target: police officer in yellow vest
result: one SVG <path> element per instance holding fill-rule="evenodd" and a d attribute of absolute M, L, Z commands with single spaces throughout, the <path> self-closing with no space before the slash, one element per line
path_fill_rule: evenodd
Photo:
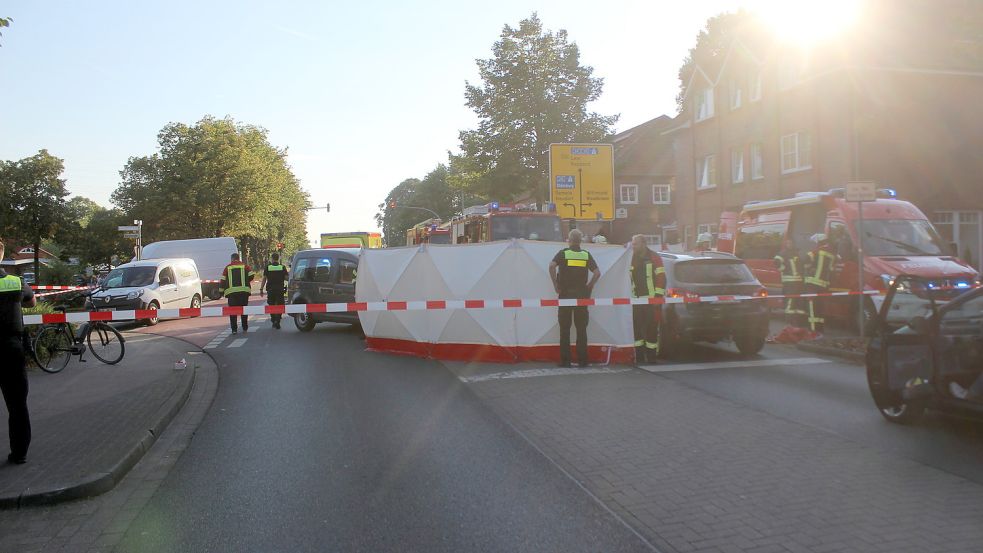
<path fill-rule="evenodd" d="M 549 272 L 559 299 L 576 299 L 589 298 L 594 286 L 600 277 L 600 272 L 595 260 L 588 251 L 581 249 L 582 235 L 581 231 L 574 229 L 570 231 L 568 241 L 569 247 L 559 251 L 550 263 Z M 588 366 L 588 352 L 587 329 L 589 318 L 587 306 L 562 306 L 557 309 L 560 337 L 560 366 L 570 367 L 570 327 L 572 322 L 577 331 L 576 346 L 579 366 L 584 367 Z M 588 271 L 592 276 L 588 282 Z"/>
<path fill-rule="evenodd" d="M 650 250 L 643 235 L 634 235 L 631 242 L 633 253 L 629 272 L 633 297 L 642 298 L 663 298 L 665 294 L 666 279 L 665 270 L 661 257 Z M 659 349 L 659 332 L 663 305 L 651 304 L 632 305 L 636 360 L 636 364 L 656 362 Z"/>
<path fill-rule="evenodd" d="M 774 258 L 775 265 L 781 274 L 782 288 L 783 295 L 797 295 L 803 292 L 804 280 L 799 253 L 795 249 L 793 240 L 786 240 L 783 244 L 783 249 Z M 787 298 L 785 302 L 785 311 L 787 323 L 794 327 L 805 328 L 806 313 L 801 298 Z"/>
<path fill-rule="evenodd" d="M 249 297 L 251 290 L 251 283 L 255 275 L 248 265 L 241 262 L 239 253 L 232 253 L 231 262 L 224 268 L 220 284 L 220 289 L 228 301 L 230 307 L 248 306 Z M 238 330 L 236 316 L 232 315 L 230 319 L 231 330 L 234 335 Z M 243 331 L 248 333 L 248 316 L 244 314 L 241 317 Z"/>
<path fill-rule="evenodd" d="M 0 268 L 0 389 L 7 407 L 10 449 L 7 459 L 8 463 L 21 464 L 26 463 L 26 456 L 31 440 L 31 428 L 27 402 L 28 384 L 26 369 L 25 343 L 26 337 L 23 326 L 22 307 L 33 307 L 37 303 L 30 286 L 16 276 L 7 274 Z M 0 259 L 4 258 L 4 245 L 0 241 Z"/>
<path fill-rule="evenodd" d="M 268 297 L 267 301 L 268 305 L 284 305 L 285 301 L 285 290 L 288 277 L 288 272 L 286 267 L 280 263 L 280 258 L 279 253 L 272 253 L 270 262 L 265 269 L 260 288 L 260 293 L 262 297 L 264 289 Z M 273 329 L 280 329 L 282 316 L 281 314 L 270 314 Z"/>
<path fill-rule="evenodd" d="M 833 270 L 836 260 L 836 255 L 833 251 L 825 234 L 820 233 L 812 236 L 812 240 L 817 243 L 817 247 L 808 254 L 808 266 L 804 277 L 805 293 L 825 293 L 829 292 Z M 824 307 L 829 298 L 808 298 L 808 321 L 810 330 L 821 334 L 824 330 Z"/>

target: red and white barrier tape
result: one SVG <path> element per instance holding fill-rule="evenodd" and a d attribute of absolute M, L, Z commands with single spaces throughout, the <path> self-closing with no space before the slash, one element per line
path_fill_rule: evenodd
<path fill-rule="evenodd" d="M 57 291 L 47 292 L 35 294 L 35 298 L 42 298 L 50 296 L 64 294 L 72 292 L 87 291 L 92 290 L 98 288 L 98 286 L 91 286 L 87 287 L 51 287 L 54 288 L 64 288 Z M 41 289 L 47 289 L 42 287 Z"/>
<path fill-rule="evenodd" d="M 88 286 L 62 285 L 31 285 L 31 288 L 35 290 L 72 290 L 89 288 Z"/>
<path fill-rule="evenodd" d="M 157 318 L 161 319 L 273 314 L 329 313 L 347 312 L 412 311 L 470 309 L 499 309 L 590 306 L 652 305 L 726 302 L 794 298 L 834 297 L 856 295 L 877 295 L 877 291 L 851 292 L 842 292 L 765 296 L 750 296 L 732 295 L 667 298 L 629 298 L 544 299 L 458 300 L 431 300 L 275 305 L 262 305 L 238 307 L 213 307 L 146 310 L 97 311 L 35 315 L 24 315 L 24 324 L 101 321 L 124 321 Z"/>

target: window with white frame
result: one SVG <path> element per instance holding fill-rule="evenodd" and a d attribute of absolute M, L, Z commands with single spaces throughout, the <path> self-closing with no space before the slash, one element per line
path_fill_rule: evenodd
<path fill-rule="evenodd" d="M 748 89 L 748 94 L 749 100 L 753 102 L 761 100 L 762 86 L 762 77 L 760 69 L 757 69 L 752 72 L 749 82 Z"/>
<path fill-rule="evenodd" d="M 743 98 L 743 84 L 738 79 L 733 79 L 730 84 L 730 109 L 735 110 L 741 107 Z"/>
<path fill-rule="evenodd" d="M 638 185 L 634 184 L 622 184 L 620 187 L 620 204 L 638 204 Z"/>
<path fill-rule="evenodd" d="M 731 149 L 731 182 L 734 184 L 738 184 L 743 183 L 745 179 L 744 174 L 744 149 L 741 147 Z"/>
<path fill-rule="evenodd" d="M 701 121 L 713 117 L 714 113 L 714 88 L 709 86 L 699 91 L 695 100 L 695 108 L 696 121 Z"/>
<path fill-rule="evenodd" d="M 709 233 L 712 237 L 711 242 L 711 247 L 715 247 L 718 230 L 718 223 L 706 223 L 704 224 L 699 224 L 697 227 L 697 239 L 705 233 Z"/>
<path fill-rule="evenodd" d="M 659 205 L 667 205 L 671 203 L 671 189 L 669 184 L 654 184 L 652 187 L 652 203 Z"/>
<path fill-rule="evenodd" d="M 811 168 L 811 140 L 810 133 L 806 132 L 799 132 L 782 136 L 781 144 L 782 173 L 787 173 L 804 170 Z"/>
<path fill-rule="evenodd" d="M 763 146 L 761 142 L 751 143 L 750 150 L 750 165 L 751 179 L 755 180 L 764 178 L 763 169 Z"/>
<path fill-rule="evenodd" d="M 642 235 L 649 246 L 660 247 L 662 243 L 662 239 L 661 235 Z"/>
<path fill-rule="evenodd" d="M 716 166 L 715 155 L 711 154 L 706 156 L 699 161 L 696 168 L 697 178 L 697 188 L 700 189 L 712 188 L 716 186 L 717 182 L 716 175 Z"/>

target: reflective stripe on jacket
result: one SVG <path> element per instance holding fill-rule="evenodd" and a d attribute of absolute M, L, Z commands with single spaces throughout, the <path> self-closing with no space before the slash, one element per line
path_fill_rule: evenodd
<path fill-rule="evenodd" d="M 803 276 L 800 271 L 799 266 L 799 256 L 792 254 L 780 253 L 774 257 L 777 267 L 781 274 L 781 279 L 783 283 L 799 283 L 803 282 Z"/>
<path fill-rule="evenodd" d="M 223 293 L 226 297 L 233 293 L 242 292 L 250 293 L 249 277 L 244 264 L 231 264 L 226 267 L 226 271 L 223 280 L 226 286 Z"/>
<path fill-rule="evenodd" d="M 637 281 L 634 259 L 632 264 L 632 268 L 629 272 L 631 280 L 632 290 L 633 297 L 656 297 L 665 295 L 665 269 L 661 262 L 661 258 L 650 254 L 648 259 L 644 261 L 644 279 L 645 286 L 643 290 Z M 644 296 L 640 291 L 644 291 Z"/>
<path fill-rule="evenodd" d="M 14 275 L 7 275 L 0 279 L 0 292 L 20 292 L 22 289 L 22 282 L 20 278 Z"/>
<path fill-rule="evenodd" d="M 826 248 L 821 247 L 816 250 L 809 253 L 810 260 L 812 264 L 811 274 L 806 276 L 804 280 L 806 284 L 810 284 L 824 288 L 829 288 L 831 276 L 836 256 Z"/>
<path fill-rule="evenodd" d="M 563 251 L 567 267 L 587 267 L 589 257 L 589 253 L 585 250 L 575 251 L 567 249 Z"/>

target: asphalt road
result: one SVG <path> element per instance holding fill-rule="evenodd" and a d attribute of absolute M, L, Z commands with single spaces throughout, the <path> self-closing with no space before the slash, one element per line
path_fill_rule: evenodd
<path fill-rule="evenodd" d="M 297 332 L 288 318 L 280 332 L 254 320 L 249 333 L 229 337 L 211 351 L 221 368 L 217 398 L 192 443 L 124 537 L 118 551 L 649 551 L 647 544 L 484 406 L 459 380 L 437 363 L 410 358 L 366 353 L 357 334 L 341 325 L 320 325 L 310 334 Z M 200 334 L 190 322 L 167 322 L 170 332 Z M 163 325 L 153 332 L 169 332 Z"/>
<path fill-rule="evenodd" d="M 836 361 L 818 364 L 783 363 L 775 366 L 753 366 L 700 369 L 699 364 L 719 362 L 741 362 L 742 358 L 728 345 L 713 346 L 705 344 L 696 346 L 685 359 L 670 361 L 655 369 L 672 368 L 659 374 L 720 397 L 796 422 L 812 426 L 965 478 L 977 483 L 983 482 L 983 424 L 930 411 L 917 425 L 903 426 L 887 422 L 879 415 L 870 398 L 863 366 Z M 788 346 L 766 346 L 759 359 L 771 360 L 816 357 Z M 686 370 L 688 363 L 699 370 Z"/>

